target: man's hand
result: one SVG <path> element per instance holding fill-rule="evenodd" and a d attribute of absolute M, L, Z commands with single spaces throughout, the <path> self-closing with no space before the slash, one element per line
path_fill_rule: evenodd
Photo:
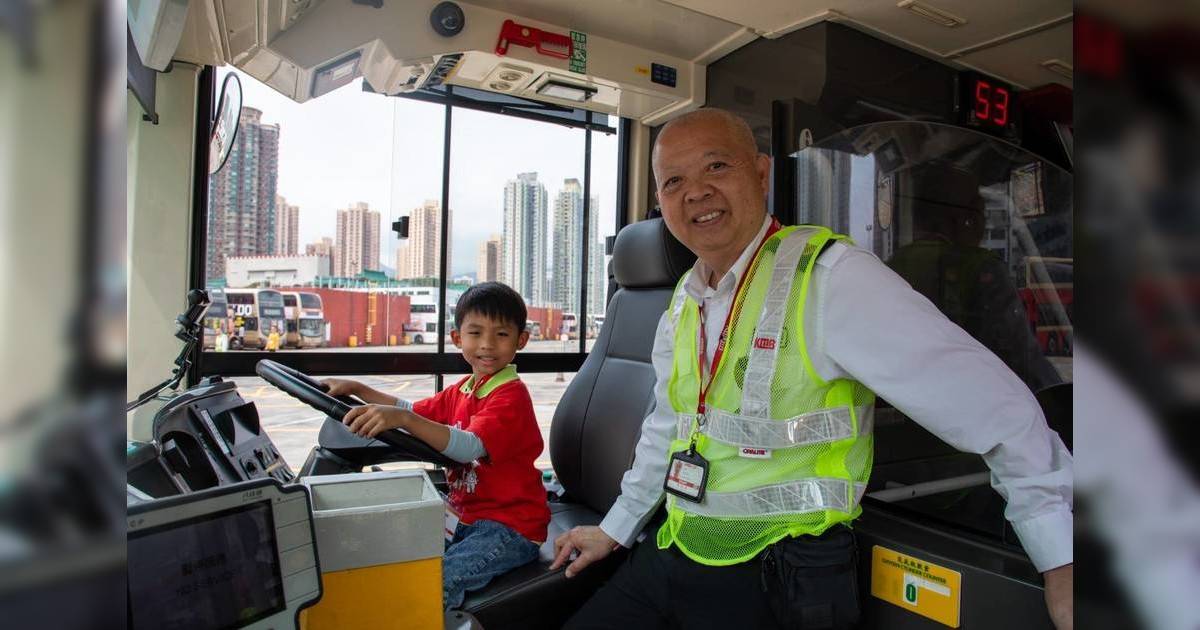
<path fill-rule="evenodd" d="M 1068 564 L 1044 572 L 1045 597 L 1049 614 L 1053 623 L 1058 630 L 1073 630 L 1073 564 Z"/>
<path fill-rule="evenodd" d="M 343 423 L 349 427 L 350 431 L 360 436 L 373 438 L 383 431 L 398 428 L 405 428 L 408 423 L 410 412 L 391 406 L 370 404 L 352 408 L 343 419 Z"/>
<path fill-rule="evenodd" d="M 602 559 L 607 556 L 619 545 L 598 526 L 581 526 L 573 528 L 555 540 L 556 557 L 550 569 L 555 570 L 567 562 L 573 552 L 578 551 L 578 556 L 568 564 L 565 574 L 569 579 L 594 562 Z"/>
<path fill-rule="evenodd" d="M 359 394 L 362 384 L 356 381 L 347 379 L 327 378 L 320 381 L 328 387 L 327 394 L 334 397 L 341 396 L 356 396 Z"/>

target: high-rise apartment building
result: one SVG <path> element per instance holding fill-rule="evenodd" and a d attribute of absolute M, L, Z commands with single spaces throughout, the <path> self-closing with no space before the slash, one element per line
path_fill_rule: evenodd
<path fill-rule="evenodd" d="M 333 275 L 339 277 L 354 277 L 366 270 L 379 270 L 379 259 L 381 219 L 380 213 L 369 209 L 365 202 L 358 202 L 349 208 L 338 210 L 336 240 L 334 256 Z"/>
<path fill-rule="evenodd" d="M 284 196 L 276 195 L 276 219 L 275 242 L 276 249 L 275 256 L 296 256 L 298 252 L 298 229 L 299 207 L 295 205 L 288 205 Z"/>
<path fill-rule="evenodd" d="M 605 314 L 606 300 L 606 293 L 608 285 L 605 264 L 604 240 L 598 236 L 599 211 L 599 197 L 593 194 L 590 199 L 587 237 L 588 241 L 587 314 L 595 316 L 601 316 Z"/>
<path fill-rule="evenodd" d="M 325 258 L 328 262 L 326 268 L 332 272 L 335 249 L 333 239 L 329 237 L 322 237 L 320 241 L 314 243 L 310 243 L 305 246 L 305 256 L 317 256 Z"/>
<path fill-rule="evenodd" d="M 423 205 L 413 209 L 410 213 L 408 240 L 398 246 L 396 254 L 396 279 L 404 279 L 438 277 L 440 264 L 439 245 L 441 241 L 441 212 L 440 203 L 436 200 L 426 200 Z M 451 260 L 450 240 L 447 240 L 447 261 Z M 448 214 L 448 226 L 452 229 L 452 209 Z"/>
<path fill-rule="evenodd" d="M 501 280 L 518 291 L 530 306 L 544 306 L 549 300 L 549 286 L 546 273 L 547 209 L 547 194 L 545 186 L 537 180 L 537 172 L 519 173 L 517 179 L 508 181 L 505 185 L 503 231 L 501 242 L 502 255 Z"/>
<path fill-rule="evenodd" d="M 556 196 L 552 218 L 552 280 L 551 303 L 565 312 L 577 312 L 579 308 L 580 262 L 581 240 L 583 236 L 580 229 L 583 213 L 583 194 L 582 187 L 578 179 L 564 179 L 563 187 Z"/>
<path fill-rule="evenodd" d="M 206 272 L 209 279 L 225 278 L 225 258 L 233 256 L 272 255 L 276 250 L 276 219 L 275 210 L 278 169 L 279 125 L 261 123 L 262 111 L 245 106 L 241 112 L 237 136 L 224 168 L 209 179 L 208 238 L 206 256 Z"/>
<path fill-rule="evenodd" d="M 476 282 L 485 282 L 496 281 L 500 280 L 501 252 L 501 236 L 493 233 L 486 241 L 480 243 L 479 248 L 476 271 Z"/>
<path fill-rule="evenodd" d="M 553 254 L 551 303 L 566 312 L 577 312 L 579 308 L 582 253 L 581 239 L 586 238 L 589 245 L 587 256 L 588 315 L 603 315 L 607 279 L 604 270 L 604 258 L 603 243 L 598 240 L 598 197 L 593 194 L 589 208 L 590 214 L 586 236 L 581 229 L 583 217 L 583 193 L 581 184 L 576 178 L 564 180 L 563 188 L 557 195 L 552 220 Z"/>

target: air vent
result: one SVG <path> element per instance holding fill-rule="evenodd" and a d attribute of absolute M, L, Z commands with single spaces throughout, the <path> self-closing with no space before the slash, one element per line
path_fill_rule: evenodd
<path fill-rule="evenodd" d="M 896 5 L 900 8 L 905 9 L 918 16 L 941 26 L 949 28 L 953 28 L 967 23 L 967 20 L 956 16 L 945 11 L 916 0 L 902 0 Z"/>
<path fill-rule="evenodd" d="M 485 78 L 483 83 L 490 90 L 500 92 L 511 92 L 526 85 L 532 77 L 533 70 L 527 67 L 506 63 L 499 63 Z"/>
<path fill-rule="evenodd" d="M 1051 59 L 1040 63 L 1042 67 L 1052 72 L 1069 80 L 1073 80 L 1073 65 L 1058 59 Z"/>

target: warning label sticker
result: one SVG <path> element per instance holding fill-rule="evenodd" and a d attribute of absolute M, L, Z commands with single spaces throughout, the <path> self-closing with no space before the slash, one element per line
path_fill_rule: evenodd
<path fill-rule="evenodd" d="M 961 573 L 877 545 L 872 548 L 871 583 L 871 594 L 875 597 L 906 609 L 953 628 L 958 628 L 960 624 Z"/>

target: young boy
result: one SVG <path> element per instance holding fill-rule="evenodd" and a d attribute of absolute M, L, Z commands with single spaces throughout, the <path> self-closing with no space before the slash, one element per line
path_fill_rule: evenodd
<path fill-rule="evenodd" d="M 401 428 L 464 465 L 446 470 L 450 493 L 447 507 L 446 546 L 443 567 L 444 607 L 448 609 L 460 607 L 466 591 L 480 589 L 497 576 L 536 559 L 540 545 L 546 538 L 549 513 L 541 475 L 533 464 L 543 447 L 529 392 L 517 376 L 513 357 L 528 341 L 525 304 L 519 294 L 502 283 L 488 282 L 470 287 L 457 302 L 452 340 L 472 369 L 472 374 L 431 398 L 411 404 L 352 380 L 326 379 L 330 395 L 354 395 L 371 404 L 352 409 L 343 420 L 355 434 L 372 437 L 388 429 Z"/>

